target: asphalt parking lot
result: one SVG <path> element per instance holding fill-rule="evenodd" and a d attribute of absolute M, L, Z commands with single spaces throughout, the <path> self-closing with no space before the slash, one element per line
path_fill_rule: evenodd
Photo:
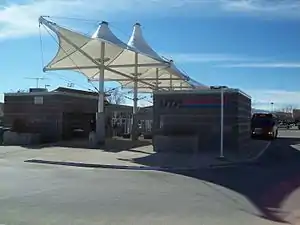
<path fill-rule="evenodd" d="M 279 138 L 272 143 L 267 151 L 256 164 L 216 169 L 205 169 L 197 171 L 173 172 L 147 171 L 136 171 L 66 167 L 60 166 L 23 163 L 24 157 L 17 152 L 4 151 L 0 153 L 0 224 L 52 224 L 174 224 L 223 224 L 237 225 L 244 224 L 282 224 L 287 221 L 296 225 L 300 210 L 300 178 L 299 174 L 300 168 L 300 155 L 298 150 L 300 145 L 300 130 L 280 130 Z"/>

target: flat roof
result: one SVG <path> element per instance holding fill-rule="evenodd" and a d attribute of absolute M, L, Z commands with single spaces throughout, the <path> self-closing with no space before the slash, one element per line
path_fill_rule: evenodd
<path fill-rule="evenodd" d="M 8 93 L 4 93 L 4 96 L 40 96 L 59 95 L 64 95 L 72 97 L 86 98 L 93 99 L 98 99 L 98 93 L 94 92 L 81 90 L 69 88 L 61 87 L 59 87 L 51 91 L 41 91 L 23 92 L 18 92 Z"/>
<path fill-rule="evenodd" d="M 19 93 L 4 93 L 4 96 L 33 96 L 31 97 L 38 96 L 48 96 L 63 95 L 73 97 L 86 98 L 93 99 L 97 100 L 99 98 L 96 96 L 87 95 L 76 93 L 58 92 L 21 92 Z"/>
<path fill-rule="evenodd" d="M 169 95 L 176 94 L 206 94 L 217 93 L 221 93 L 221 89 L 195 89 L 193 90 L 176 90 L 170 91 L 158 90 L 153 93 L 156 94 L 171 94 Z M 239 93 L 244 96 L 250 99 L 251 99 L 251 96 L 247 94 L 239 89 L 233 88 L 226 88 L 222 90 L 225 92 L 223 93 Z"/>

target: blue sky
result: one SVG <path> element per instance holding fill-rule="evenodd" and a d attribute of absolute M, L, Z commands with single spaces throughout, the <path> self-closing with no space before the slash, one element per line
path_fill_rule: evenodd
<path fill-rule="evenodd" d="M 97 21 L 107 20 L 113 32 L 126 43 L 131 33 L 133 24 L 137 21 L 141 23 L 144 35 L 149 44 L 160 54 L 174 59 L 178 66 L 199 82 L 209 85 L 226 85 L 239 88 L 252 96 L 255 107 L 269 109 L 272 101 L 278 109 L 290 105 L 300 107 L 300 14 L 300 1 L 256 0 L 154 0 L 150 1 L 138 0 L 108 0 L 94 1 L 93 5 L 87 0 L 16 0 L 0 1 L 0 44 L 1 48 L 0 61 L 0 93 L 24 89 L 35 86 L 35 82 L 27 77 L 43 77 L 48 78 L 40 82 L 41 86 L 49 85 L 53 88 L 66 85 L 71 82 L 75 84 L 75 88 L 92 88 L 85 78 L 76 73 L 64 72 L 50 73 L 42 73 L 42 62 L 44 66 L 54 55 L 57 49 L 57 44 L 42 28 L 42 52 L 41 49 L 38 24 L 37 20 L 40 15 L 49 15 L 58 23 L 80 31 L 84 33 L 91 34 L 97 27 Z M 60 17 L 77 18 L 83 18 L 87 20 L 64 19 Z"/>

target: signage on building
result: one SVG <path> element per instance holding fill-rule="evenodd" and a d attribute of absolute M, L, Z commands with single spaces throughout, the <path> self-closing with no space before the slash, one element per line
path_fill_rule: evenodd
<path fill-rule="evenodd" d="M 43 96 L 35 96 L 34 99 L 34 104 L 38 104 L 39 105 L 43 104 Z"/>
<path fill-rule="evenodd" d="M 181 100 L 167 99 L 163 99 L 161 102 L 161 107 L 164 108 L 180 108 L 180 107 L 182 103 L 182 101 Z"/>
<path fill-rule="evenodd" d="M 220 103 L 220 99 L 208 97 L 205 98 L 201 97 L 203 98 L 191 99 L 163 99 L 161 102 L 161 107 L 164 108 L 186 108 L 209 107 L 220 107 L 221 101 Z M 226 99 L 227 98 L 224 98 L 224 104 Z"/>

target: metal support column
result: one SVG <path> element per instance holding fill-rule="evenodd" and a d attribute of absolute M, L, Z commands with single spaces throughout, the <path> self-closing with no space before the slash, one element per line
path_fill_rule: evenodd
<path fill-rule="evenodd" d="M 138 53 L 135 53 L 135 59 L 134 76 L 134 81 L 133 98 L 133 110 L 132 123 L 132 127 L 131 136 L 132 140 L 136 140 L 138 139 L 137 130 L 137 118 L 138 100 Z"/>
<path fill-rule="evenodd" d="M 156 68 L 156 79 L 155 86 L 155 90 L 158 90 L 159 84 L 159 70 L 160 69 Z"/>
<path fill-rule="evenodd" d="M 170 90 L 174 89 L 173 88 L 172 74 L 170 74 Z"/>
<path fill-rule="evenodd" d="M 102 65 L 99 69 L 99 90 L 98 107 L 98 111 L 96 115 L 96 136 L 97 144 L 104 144 L 105 142 L 105 122 L 104 103 L 104 76 L 105 70 L 104 66 L 105 54 L 105 43 L 103 42 L 101 42 L 101 65 Z"/>

